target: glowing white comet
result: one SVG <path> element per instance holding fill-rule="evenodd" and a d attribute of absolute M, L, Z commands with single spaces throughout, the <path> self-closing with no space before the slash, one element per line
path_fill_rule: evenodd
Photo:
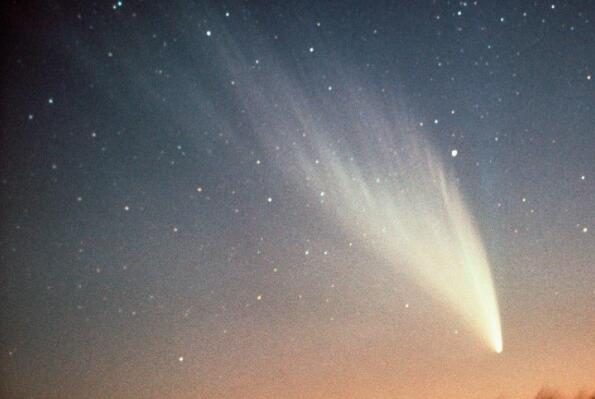
<path fill-rule="evenodd" d="M 372 254 L 383 258 L 408 274 L 440 301 L 447 304 L 465 320 L 486 342 L 498 354 L 503 348 L 499 311 L 487 257 L 478 232 L 456 186 L 454 178 L 448 174 L 429 144 L 417 133 L 398 134 L 388 141 L 385 131 L 377 130 L 370 134 L 364 149 L 358 145 L 359 155 L 365 159 L 365 165 L 358 162 L 358 156 L 343 143 L 340 151 L 318 140 L 315 159 L 303 152 L 299 155 L 297 164 L 315 193 L 324 189 L 328 212 L 332 213 L 345 230 L 356 236 L 365 237 L 363 241 Z"/>
<path fill-rule="evenodd" d="M 284 68 L 272 66 L 260 79 L 244 72 L 251 63 L 247 58 L 230 50 L 224 56 L 232 76 L 242 76 L 243 83 L 236 94 L 251 125 L 271 158 L 304 196 L 322 201 L 321 211 L 329 213 L 345 232 L 361 240 L 372 255 L 383 259 L 403 271 L 438 300 L 451 308 L 497 353 L 502 352 L 503 346 L 498 304 L 487 257 L 478 231 L 456 185 L 456 180 L 445 167 L 434 149 L 413 126 L 391 101 L 369 94 L 380 92 L 366 89 L 354 79 L 346 82 L 352 74 L 343 72 L 342 89 L 326 90 L 327 85 L 306 88 L 301 79 L 289 77 Z"/>

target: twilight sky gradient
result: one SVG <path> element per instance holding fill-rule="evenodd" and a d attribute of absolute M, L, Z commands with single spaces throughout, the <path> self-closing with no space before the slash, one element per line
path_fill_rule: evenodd
<path fill-rule="evenodd" d="M 172 398 L 262 399 L 530 398 L 544 385 L 569 393 L 595 389 L 595 3 L 589 2 L 422 1 L 418 2 L 184 2 L 10 2 L 1 14 L 11 36 L 6 42 L 1 87 L 0 360 L 1 398 Z M 481 314 L 473 296 L 464 290 L 468 272 L 455 271 L 447 261 L 483 251 L 490 267 L 502 325 L 504 353 L 488 349 L 473 315 Z M 451 237 L 468 219 L 446 217 L 434 194 L 438 169 L 461 198 L 475 232 L 460 242 Z"/>

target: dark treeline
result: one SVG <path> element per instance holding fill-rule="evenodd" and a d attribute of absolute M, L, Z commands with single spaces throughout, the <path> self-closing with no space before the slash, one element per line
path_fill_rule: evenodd
<path fill-rule="evenodd" d="M 581 391 L 573 396 L 564 395 L 555 390 L 548 388 L 543 388 L 536 394 L 535 399 L 595 399 L 595 392 L 590 393 L 583 391 Z"/>

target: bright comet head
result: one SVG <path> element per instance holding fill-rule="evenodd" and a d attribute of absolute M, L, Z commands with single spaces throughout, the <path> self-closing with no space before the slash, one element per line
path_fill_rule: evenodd
<path fill-rule="evenodd" d="M 495 352 L 499 354 L 502 353 L 503 349 L 503 344 L 501 328 L 498 326 L 493 333 L 494 335 L 494 348 Z"/>

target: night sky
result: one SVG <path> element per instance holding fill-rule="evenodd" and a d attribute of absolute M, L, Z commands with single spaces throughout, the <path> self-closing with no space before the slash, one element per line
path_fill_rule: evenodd
<path fill-rule="evenodd" d="M 125 0 L 116 2 L 11 2 L 3 6 L 4 49 L 1 92 L 0 193 L 0 397 L 5 398 L 248 398 L 530 398 L 545 385 L 572 394 L 595 386 L 595 2 L 420 1 L 416 2 L 162 2 Z M 479 268 L 469 255 L 484 252 L 499 307 L 495 314 L 478 304 L 490 291 L 463 292 Z M 489 315 L 500 318 L 504 350 L 497 355 L 481 335 Z M 464 218 L 451 214 L 443 199 L 464 205 Z M 458 270 L 457 259 L 468 259 L 471 267 Z M 473 225 L 469 236 L 452 233 Z"/>

